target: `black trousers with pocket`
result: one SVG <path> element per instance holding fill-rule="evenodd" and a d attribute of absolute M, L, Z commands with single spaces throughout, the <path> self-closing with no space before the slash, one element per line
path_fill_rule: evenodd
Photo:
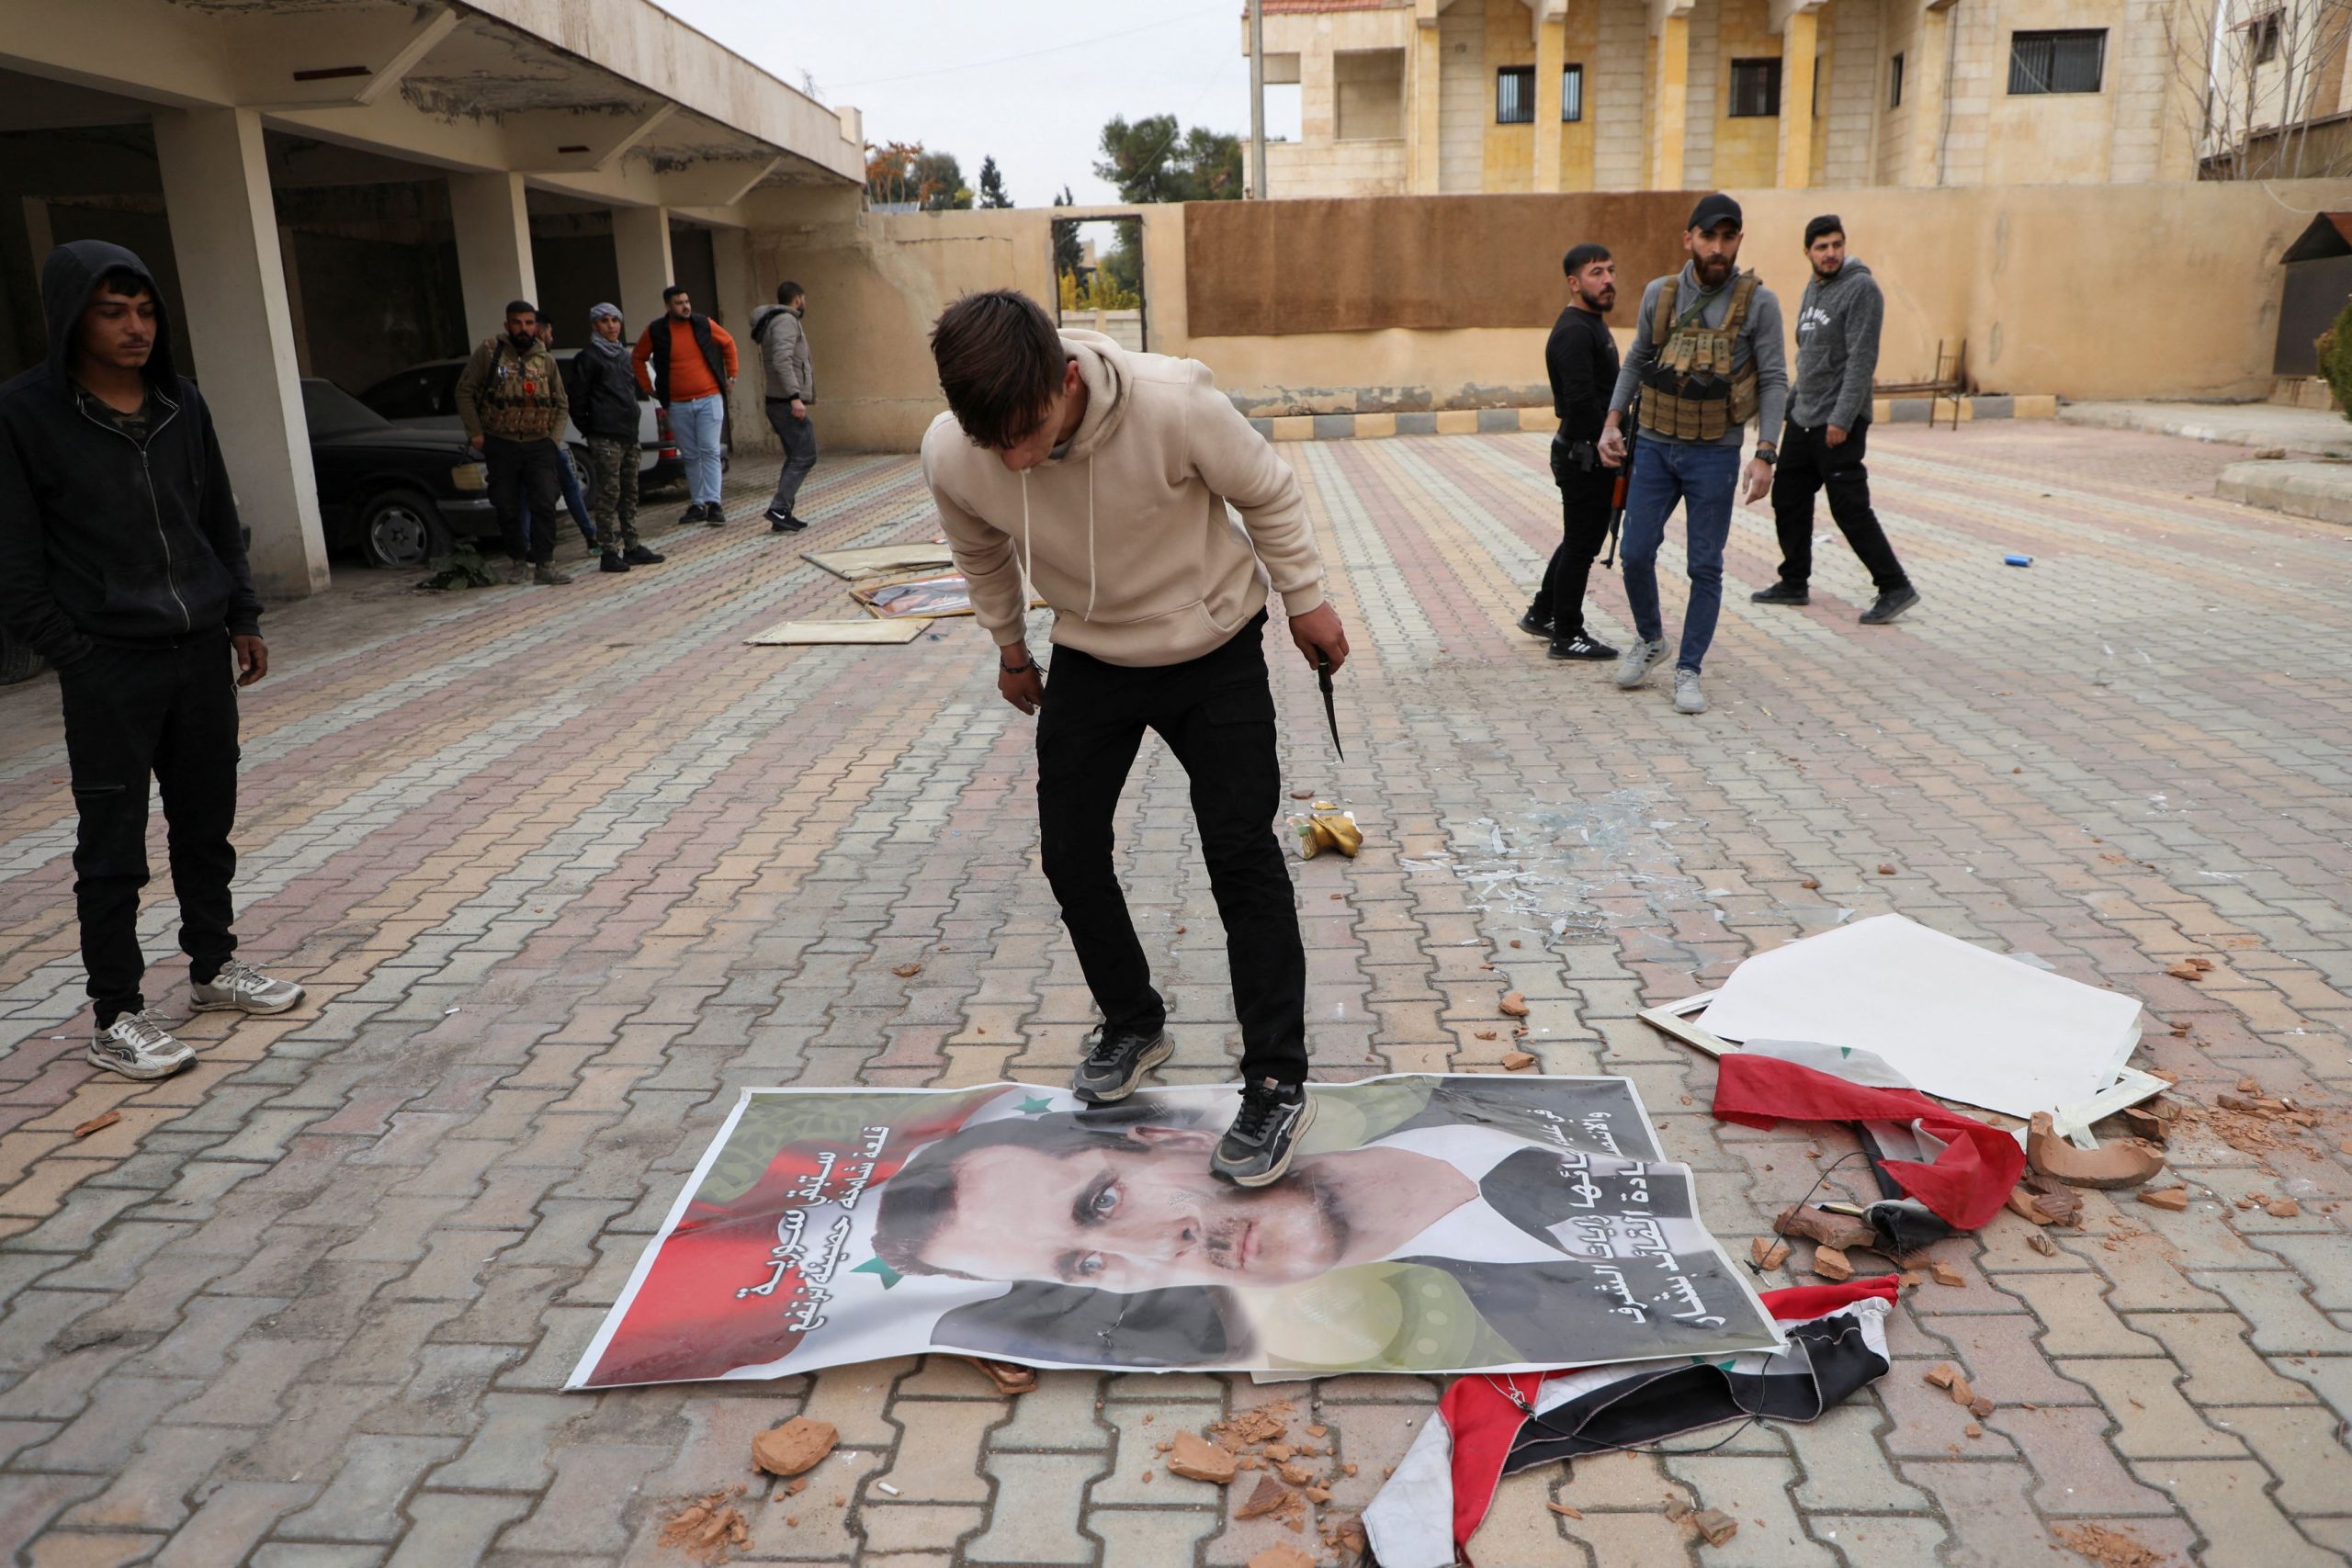
<path fill-rule="evenodd" d="M 1811 571 L 1815 496 L 1826 488 L 1831 516 L 1882 593 L 1908 586 L 1908 581 L 1871 504 L 1865 459 L 1869 423 L 1857 424 L 1837 448 L 1826 446 L 1826 428 L 1804 428 L 1791 422 L 1784 430 L 1770 493 L 1778 537 L 1782 553 L 1780 580 L 1795 586 L 1807 585 Z"/>
<path fill-rule="evenodd" d="M 162 649 L 102 648 L 59 671 L 71 778 L 78 816 L 75 896 L 88 991 L 105 1016 L 145 1007 L 141 989 L 145 964 L 138 932 L 140 893 L 150 878 L 146 845 L 151 773 L 159 785 L 167 828 L 169 863 L 181 913 L 180 944 L 196 974 L 209 977 L 235 951 L 231 889 L 237 858 L 230 839 L 235 815 L 239 735 L 238 703 L 228 635 L 217 629 Z"/>
<path fill-rule="evenodd" d="M 1550 559 L 1543 583 L 1530 606 L 1530 614 L 1538 622 L 1551 622 L 1555 641 L 1568 641 L 1584 629 L 1583 611 L 1590 569 L 1605 544 L 1617 469 L 1600 468 L 1587 473 L 1570 457 L 1567 445 L 1555 438 L 1550 447 L 1551 468 L 1561 496 L 1564 537 Z"/>
<path fill-rule="evenodd" d="M 491 434 L 485 437 L 482 448 L 491 498 L 497 513 L 505 547 L 514 559 L 537 564 L 550 563 L 554 555 L 556 521 L 561 499 L 558 464 L 567 460 L 553 439 L 517 442 Z M 526 492 L 530 505 L 527 523 L 523 515 L 523 502 Z"/>
<path fill-rule="evenodd" d="M 1225 645 L 1200 659 L 1149 669 L 1114 665 L 1070 649 L 1055 650 L 1037 733 L 1038 790 L 1043 863 L 1093 998 L 1110 1026 L 1156 1032 L 1167 1018 L 1114 871 L 1113 819 L 1146 728 L 1158 731 L 1189 775 L 1193 810 L 1226 941 L 1246 1079 L 1303 1083 L 1308 1067 L 1304 1019 L 1306 966 L 1293 882 L 1273 825 L 1281 794 L 1274 707 L 1263 648 L 1263 612 Z"/>

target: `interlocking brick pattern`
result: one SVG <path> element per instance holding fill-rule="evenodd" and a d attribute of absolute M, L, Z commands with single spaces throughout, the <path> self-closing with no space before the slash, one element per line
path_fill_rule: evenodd
<path fill-rule="evenodd" d="M 247 953 L 311 987 L 312 1002 L 278 1020 L 193 1019 L 199 1066 L 155 1086 L 93 1076 L 84 1063 L 62 740 L 48 682 L 0 694 L 0 1540 L 10 1562 L 325 1568 L 655 1564 L 664 1502 L 742 1480 L 750 1435 L 804 1411 L 840 1427 L 842 1448 L 800 1495 L 750 1492 L 751 1562 L 1236 1564 L 1290 1533 L 1154 1462 L 1153 1442 L 1271 1394 L 1240 1379 L 1053 1374 L 1013 1401 L 954 1360 L 883 1362 L 789 1380 L 563 1395 L 559 1386 L 740 1087 L 1056 1080 L 1076 1061 L 1091 1006 L 1036 866 L 1026 722 L 998 701 L 978 629 L 953 620 L 905 649 L 747 649 L 742 636 L 777 619 L 845 614 L 842 590 L 797 550 L 929 537 L 931 511 L 910 461 L 829 459 L 803 494 L 812 531 L 783 542 L 755 524 L 767 477 L 739 469 L 728 531 L 656 529 L 669 565 L 573 586 L 424 597 L 363 573 L 269 620 L 278 674 L 247 695 L 239 924 Z M 2243 1153 L 2192 1125 L 2175 1150 L 2198 1201 L 2179 1215 L 2091 1195 L 2084 1226 L 2045 1257 L 2010 1217 L 1944 1251 L 1965 1280 L 1905 1300 L 1888 1380 L 1814 1426 L 1747 1430 L 1710 1455 L 1614 1456 L 1513 1479 L 1476 1548 L 1482 1564 L 2067 1562 L 2053 1526 L 2099 1522 L 2180 1561 L 2278 1568 L 2352 1551 L 2352 1251 L 2345 1238 L 2352 932 L 2352 543 L 2209 499 L 2223 454 L 2161 437 L 2014 425 L 1883 433 L 1873 456 L 1882 508 L 1928 603 L 1896 628 L 1859 628 L 1862 575 L 1833 540 L 1805 611 L 1750 607 L 1778 557 L 1763 513 L 1742 513 L 1703 718 L 1544 658 L 1512 625 L 1555 534 L 1542 437 L 1522 434 L 1293 446 L 1357 652 L 1340 685 L 1350 761 L 1332 759 L 1308 671 L 1276 641 L 1290 782 L 1356 810 L 1367 850 L 1296 865 L 1318 1073 L 1495 1069 L 1512 1041 L 1495 1003 L 1515 987 L 1548 1070 L 1631 1076 L 1736 1252 L 1848 1145 L 1824 1130 L 1756 1134 L 1711 1121 L 1711 1067 L 1637 1022 L 1637 1009 L 1715 982 L 1746 954 L 1853 916 L 1894 910 L 2144 998 L 2150 1061 L 2203 1103 L 2245 1077 L 2331 1117 L 2303 1148 Z M 1123 873 L 1178 1024 L 1177 1081 L 1222 1079 L 1234 1055 L 1219 931 L 1174 763 L 1148 744 L 1122 827 Z M 1433 1382 L 1365 1377 L 1295 1388 L 1358 1472 L 1331 1506 L 1359 1507 L 1429 1414 Z M 1948 1359 L 2001 1404 L 1981 1434 L 1920 1373 Z M 1659 1510 L 1671 1498 L 1739 1518 L 1728 1546 L 1698 1549 Z M 184 1013 L 183 964 L 153 975 L 163 1012 Z M 1623 638 L 1623 594 L 1601 585 L 1596 629 Z M 170 948 L 169 901 L 144 917 L 151 953 Z M 2254 1191 L 2299 1201 L 2291 1219 L 2235 1204 Z M 2197 984 L 2165 973 L 2191 953 L 2215 964 Z"/>

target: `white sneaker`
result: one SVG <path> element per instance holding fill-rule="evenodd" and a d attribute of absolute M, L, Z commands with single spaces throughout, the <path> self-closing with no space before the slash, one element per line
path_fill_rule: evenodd
<path fill-rule="evenodd" d="M 272 978 L 242 961 L 230 959 L 209 983 L 192 983 L 193 1005 L 196 1011 L 234 1010 L 252 1014 L 275 1014 L 289 1010 L 304 999 L 304 988 L 290 982 Z"/>
<path fill-rule="evenodd" d="M 1703 714 L 1707 709 L 1708 704 L 1701 685 L 1700 675 L 1696 671 L 1679 668 L 1676 671 L 1674 688 L 1674 705 L 1679 713 L 1689 715 Z"/>
<path fill-rule="evenodd" d="M 1645 640 L 1637 637 L 1631 642 L 1618 663 L 1614 677 L 1617 687 L 1629 690 L 1638 687 L 1657 662 L 1664 657 L 1666 647 L 1663 638 Z"/>
<path fill-rule="evenodd" d="M 120 1013 L 111 1026 L 95 1032 L 86 1055 L 94 1066 L 137 1080 L 157 1079 L 171 1076 L 195 1061 L 195 1051 L 154 1023 L 143 1010 Z"/>

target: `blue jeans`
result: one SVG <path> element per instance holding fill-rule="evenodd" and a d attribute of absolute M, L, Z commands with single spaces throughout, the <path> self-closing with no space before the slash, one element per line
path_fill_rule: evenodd
<path fill-rule="evenodd" d="M 669 412 L 672 436 L 686 469 L 692 503 L 715 505 L 720 499 L 721 477 L 720 449 L 725 416 L 725 397 L 714 393 L 699 399 L 673 402 Z"/>
<path fill-rule="evenodd" d="M 556 465 L 558 478 L 566 506 L 585 542 L 594 547 L 597 542 L 591 510 L 581 490 L 577 474 L 568 453 L 560 449 Z M 531 506 L 528 492 L 526 489 L 520 500 L 520 515 L 525 536 L 529 535 Z"/>
<path fill-rule="evenodd" d="M 1686 523 L 1688 576 L 1691 583 L 1677 668 L 1700 671 L 1715 630 L 1720 610 L 1723 560 L 1740 468 L 1740 451 L 1732 446 L 1685 444 L 1638 438 L 1623 525 L 1622 544 L 1624 585 L 1637 636 L 1649 642 L 1664 636 L 1655 567 L 1668 520 L 1678 501 L 1683 502 Z"/>

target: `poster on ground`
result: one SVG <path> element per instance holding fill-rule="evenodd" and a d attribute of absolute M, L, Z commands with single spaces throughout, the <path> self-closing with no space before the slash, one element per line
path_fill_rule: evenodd
<path fill-rule="evenodd" d="M 1245 1191 L 1209 1176 L 1209 1152 L 1238 1105 L 1232 1087 L 1178 1087 L 1091 1109 L 1063 1090 L 1008 1083 L 953 1090 L 752 1089 L 744 1091 L 571 1376 L 571 1388 L 784 1376 L 844 1363 L 938 1349 L 1047 1367 L 1249 1371 L 1277 1374 L 1510 1371 L 1671 1357 L 1719 1358 L 1782 1343 L 1748 1282 L 1698 1219 L 1689 1168 L 1665 1160 L 1634 1086 L 1624 1078 L 1408 1075 L 1311 1087 L 1317 1114 L 1290 1173 L 1271 1187 Z"/>

